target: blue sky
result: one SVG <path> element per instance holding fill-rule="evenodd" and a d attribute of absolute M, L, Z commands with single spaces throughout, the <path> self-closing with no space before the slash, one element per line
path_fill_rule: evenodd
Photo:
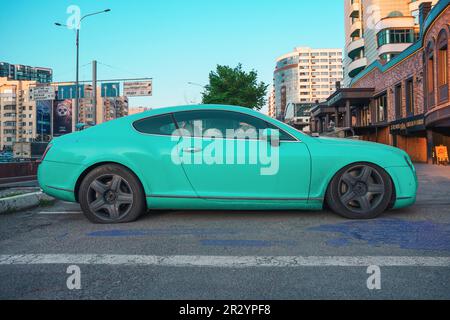
<path fill-rule="evenodd" d="M 82 14 L 110 8 L 112 12 L 84 19 L 81 31 L 80 51 L 81 78 L 87 80 L 91 78 L 90 62 L 94 59 L 99 60 L 99 79 L 145 77 L 154 77 L 154 97 L 131 99 L 131 104 L 153 107 L 183 104 L 192 101 L 200 101 L 202 88 L 186 84 L 192 82 L 206 85 L 209 73 L 218 64 L 236 66 L 240 61 L 247 70 L 256 69 L 261 80 L 271 84 L 276 58 L 297 46 L 324 47 L 343 47 L 344 37 L 343 14 L 343 2 L 338 0 L 122 0 L 23 0 L 3 1 L 0 13 L 0 61 L 54 68 L 54 81 L 67 81 L 75 79 L 75 31 L 53 26 L 56 21 L 65 23 L 68 17 L 66 10 L 68 6 L 74 4 L 80 6 Z"/>

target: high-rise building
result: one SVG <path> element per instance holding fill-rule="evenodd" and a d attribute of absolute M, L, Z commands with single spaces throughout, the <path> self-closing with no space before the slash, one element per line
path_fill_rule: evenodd
<path fill-rule="evenodd" d="M 275 98 L 275 91 L 273 86 L 268 97 L 268 116 L 274 118 L 276 117 Z"/>
<path fill-rule="evenodd" d="M 345 43 L 344 66 L 344 86 L 348 87 L 354 77 L 355 77 L 368 66 L 377 60 L 385 63 L 389 61 L 416 41 L 419 35 L 419 5 L 424 2 L 431 2 L 433 6 L 438 0 L 419 0 L 344 0 L 345 24 Z"/>
<path fill-rule="evenodd" d="M 0 78 L 0 151 L 6 148 L 11 149 L 15 142 L 31 142 L 36 136 L 36 102 L 29 100 L 28 93 L 30 86 L 35 86 L 37 82 L 31 81 L 23 81 L 9 80 L 6 77 Z"/>
<path fill-rule="evenodd" d="M 151 108 L 147 107 L 140 106 L 138 107 L 130 107 L 128 111 L 128 115 L 132 115 L 142 113 L 151 110 Z"/>
<path fill-rule="evenodd" d="M 5 77 L 9 80 L 20 80 L 35 81 L 39 83 L 49 83 L 53 81 L 53 72 L 51 68 L 34 67 L 16 64 L 12 64 L 4 62 L 0 62 L 0 77 Z"/>
<path fill-rule="evenodd" d="M 275 108 L 275 115 L 277 119 L 283 120 L 286 110 L 286 106 L 291 103 L 297 104 L 306 103 L 312 103 L 316 101 L 324 101 L 335 90 L 337 81 L 341 81 L 343 76 L 342 61 L 342 49 L 313 49 L 305 47 L 298 47 L 292 52 L 282 56 L 276 60 L 276 68 L 274 72 Z"/>

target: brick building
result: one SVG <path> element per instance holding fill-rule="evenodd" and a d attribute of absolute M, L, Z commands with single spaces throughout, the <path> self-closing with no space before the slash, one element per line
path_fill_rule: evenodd
<path fill-rule="evenodd" d="M 429 2 L 420 5 L 420 36 L 418 41 L 391 60 L 384 64 L 379 60 L 373 63 L 353 79 L 350 88 L 337 90 L 325 103 L 313 109 L 313 131 L 327 131 L 330 121 L 334 121 L 337 127 L 347 127 L 364 139 L 392 145 L 403 149 L 410 154 L 413 160 L 419 162 L 433 162 L 434 146 L 445 145 L 450 151 L 450 104 L 449 69 L 450 13 L 449 0 L 441 0 L 432 8 Z"/>

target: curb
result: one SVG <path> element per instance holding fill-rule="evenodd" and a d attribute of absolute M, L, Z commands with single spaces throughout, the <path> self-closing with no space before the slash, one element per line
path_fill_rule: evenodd
<path fill-rule="evenodd" d="M 33 193 L 19 195 L 2 199 L 0 199 L 0 214 L 16 212 L 21 210 L 28 209 L 36 207 L 40 205 L 42 201 L 53 203 L 55 199 L 47 195 L 42 192 L 35 192 Z"/>

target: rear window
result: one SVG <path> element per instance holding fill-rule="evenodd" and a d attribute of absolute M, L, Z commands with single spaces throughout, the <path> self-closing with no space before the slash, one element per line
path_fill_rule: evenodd
<path fill-rule="evenodd" d="M 171 135 L 177 129 L 170 114 L 165 114 L 167 115 L 162 115 L 148 118 L 137 121 L 133 123 L 134 128 L 141 133 L 159 135 Z"/>

